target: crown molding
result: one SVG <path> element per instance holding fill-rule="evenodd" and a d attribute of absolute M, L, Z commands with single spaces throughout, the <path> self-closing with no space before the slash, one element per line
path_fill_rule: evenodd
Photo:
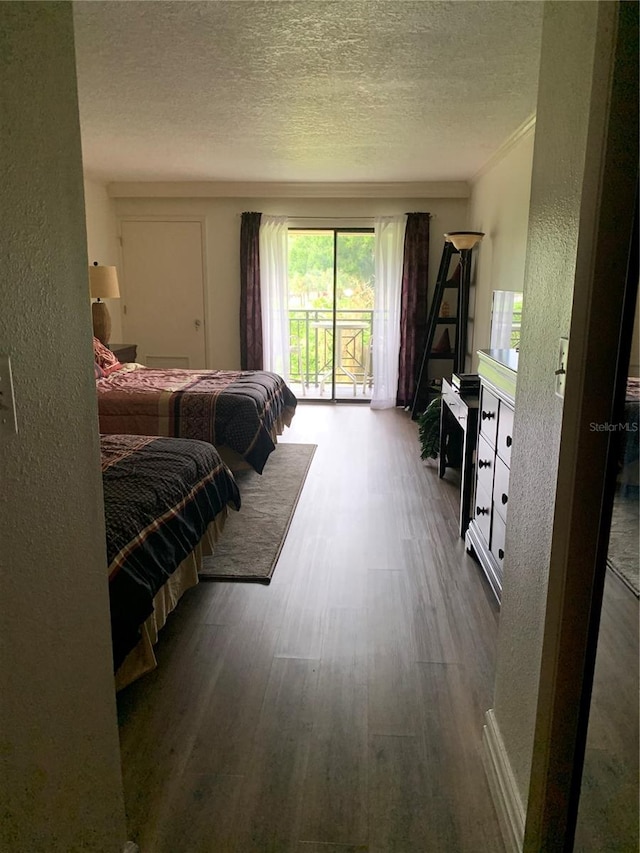
<path fill-rule="evenodd" d="M 470 179 L 470 184 L 474 184 L 477 180 L 493 168 L 499 162 L 528 134 L 534 131 L 536 122 L 536 114 L 534 113 L 527 119 L 511 134 Z"/>
<path fill-rule="evenodd" d="M 468 198 L 470 194 L 469 184 L 465 181 L 444 181 L 440 182 L 336 183 L 305 182 L 112 182 L 107 185 L 108 195 L 112 198 L 240 198 L 425 198 Z"/>

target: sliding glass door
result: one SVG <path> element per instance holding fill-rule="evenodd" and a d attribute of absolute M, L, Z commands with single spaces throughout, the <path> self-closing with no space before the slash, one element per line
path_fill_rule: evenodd
<path fill-rule="evenodd" d="M 292 388 L 300 399 L 335 401 L 367 401 L 371 399 L 372 381 L 371 343 L 374 300 L 374 229 L 330 229 L 290 229 L 288 251 L 290 354 L 290 380 Z"/>

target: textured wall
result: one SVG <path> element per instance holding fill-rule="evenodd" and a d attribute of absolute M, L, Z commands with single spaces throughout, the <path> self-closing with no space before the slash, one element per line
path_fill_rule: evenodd
<path fill-rule="evenodd" d="M 89 264 L 97 260 L 99 264 L 120 266 L 119 248 L 116 235 L 115 213 L 114 202 L 109 196 L 105 185 L 91 180 L 85 179 L 84 185 L 87 241 Z M 110 340 L 114 342 L 123 342 L 121 327 L 121 300 L 105 300 L 112 322 L 112 328 Z"/>
<path fill-rule="evenodd" d="M 530 129 L 503 157 L 473 183 L 469 209 L 469 229 L 484 232 L 485 236 L 476 251 L 476 257 L 473 318 L 473 337 L 470 349 L 472 356 L 472 371 L 477 369 L 477 350 L 490 347 L 490 339 L 492 294 L 494 290 L 523 291 L 527 240 L 534 137 L 534 128 Z"/>
<path fill-rule="evenodd" d="M 20 432 L 0 438 L 0 676 L 0 785 L 2 789 L 1 849 L 39 853 L 69 853 L 73 851 L 121 851 L 124 835 L 124 817 L 111 657 L 95 392 L 93 378 L 80 141 L 76 93 L 71 7 L 68 3 L 0 3 L 0 90 L 1 94 L 0 169 L 2 176 L 0 352 L 11 354 Z"/>
<path fill-rule="evenodd" d="M 327 228 L 334 224 L 330 217 L 336 217 L 335 224 L 347 227 L 371 226 L 371 217 L 413 211 L 427 211 L 434 215 L 431 225 L 430 283 L 434 283 L 444 243 L 443 235 L 446 231 L 467 228 L 467 199 L 424 199 L 368 198 L 364 199 L 274 198 L 205 198 L 191 199 L 117 198 L 116 211 L 118 215 L 140 215 L 203 216 L 206 220 L 207 288 L 208 307 L 207 326 L 209 368 L 238 369 L 240 364 L 239 319 L 240 293 L 240 265 L 239 258 L 240 216 L 242 211 L 257 210 L 267 214 L 305 217 L 304 224 Z M 340 217 L 362 217 L 358 219 L 341 221 Z M 322 217 L 313 223 L 309 217 Z"/>
<path fill-rule="evenodd" d="M 571 316 L 594 55 L 598 6 L 597 2 L 551 3 L 545 5 L 524 293 L 522 343 L 519 365 L 511 475 L 509 520 L 494 702 L 496 716 L 522 798 L 526 804 L 530 772 L 555 498 L 563 401 L 554 394 L 554 376 L 560 336 L 568 336 Z"/>

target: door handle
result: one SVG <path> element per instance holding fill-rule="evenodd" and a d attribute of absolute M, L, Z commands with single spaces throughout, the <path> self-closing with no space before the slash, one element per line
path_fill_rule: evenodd
<path fill-rule="evenodd" d="M 199 329 L 201 325 L 201 320 L 195 318 L 194 323 L 196 330 L 200 330 Z"/>

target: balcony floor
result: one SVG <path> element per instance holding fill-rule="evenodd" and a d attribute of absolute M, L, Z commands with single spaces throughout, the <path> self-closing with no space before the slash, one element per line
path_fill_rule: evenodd
<path fill-rule="evenodd" d="M 304 394 L 302 384 L 290 380 L 288 384 L 298 400 L 309 400 L 330 401 L 332 397 L 331 383 L 327 382 L 321 394 L 320 386 L 310 383 L 304 390 Z M 353 383 L 336 383 L 335 388 L 335 399 L 349 401 L 367 402 L 371 400 L 373 389 L 367 385 L 364 391 L 361 382 L 357 384 L 355 395 Z"/>

